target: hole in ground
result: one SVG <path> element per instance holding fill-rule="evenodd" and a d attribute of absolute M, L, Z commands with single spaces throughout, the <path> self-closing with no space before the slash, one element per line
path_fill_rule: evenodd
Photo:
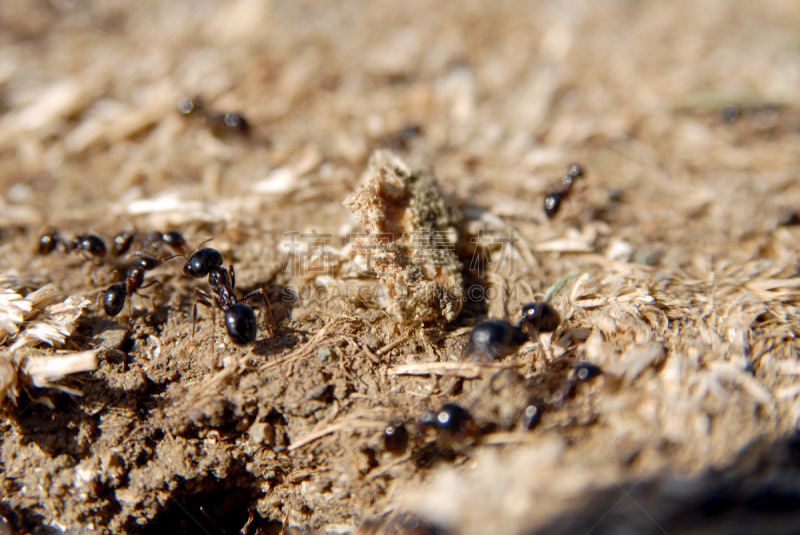
<path fill-rule="evenodd" d="M 280 533 L 283 524 L 262 517 L 251 508 L 259 493 L 255 480 L 250 473 L 239 472 L 223 480 L 211 478 L 188 485 L 170 499 L 166 509 L 141 531 L 141 535 L 160 535 L 166 533 L 173 535 L 205 533 L 211 535 L 238 535 L 249 519 L 251 510 L 253 511 L 253 520 L 247 531 L 247 535 L 276 535 Z"/>

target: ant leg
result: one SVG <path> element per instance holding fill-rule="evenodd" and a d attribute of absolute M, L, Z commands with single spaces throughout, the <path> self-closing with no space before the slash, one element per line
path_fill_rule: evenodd
<path fill-rule="evenodd" d="M 230 268 L 229 272 L 231 281 L 231 288 L 235 290 L 235 276 L 234 265 L 230 263 Z"/>
<path fill-rule="evenodd" d="M 151 281 L 139 287 L 142 289 L 147 288 L 151 286 L 156 285 L 158 286 L 159 292 L 163 293 L 164 292 L 162 284 L 157 280 L 151 280 Z"/>
<path fill-rule="evenodd" d="M 201 296 L 201 297 L 196 300 L 193 306 L 193 324 L 192 337 L 194 340 L 196 326 L 197 306 L 199 303 L 207 307 L 214 309 L 214 305 L 207 299 L 211 299 L 211 296 L 199 289 L 195 288 L 195 292 Z"/>
<path fill-rule="evenodd" d="M 268 320 L 265 312 L 265 321 L 271 338 L 277 331 L 277 326 L 275 322 L 274 315 L 269 301 L 263 289 L 260 288 L 251 292 L 244 297 L 241 301 L 246 301 L 254 297 L 260 295 L 263 301 L 265 310 L 268 314 Z"/>
<path fill-rule="evenodd" d="M 156 311 L 156 304 L 155 306 L 154 296 L 150 295 L 141 294 L 137 291 L 135 290 L 132 292 L 140 297 L 149 299 L 151 302 L 154 315 Z"/>
<path fill-rule="evenodd" d="M 206 306 L 211 309 L 214 310 L 214 305 L 213 305 L 204 299 L 199 299 L 194 302 L 194 306 L 192 308 L 192 340 L 194 340 L 194 335 L 197 324 L 197 305 L 201 305 Z"/>

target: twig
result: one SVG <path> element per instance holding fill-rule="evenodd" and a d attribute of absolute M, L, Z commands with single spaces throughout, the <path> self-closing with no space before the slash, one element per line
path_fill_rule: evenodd
<path fill-rule="evenodd" d="M 383 347 L 376 351 L 377 355 L 381 356 L 391 351 L 412 338 L 407 335 Z"/>
<path fill-rule="evenodd" d="M 483 364 L 464 362 L 436 362 L 413 364 L 391 367 L 388 371 L 388 375 L 453 375 L 470 379 L 479 377 L 484 371 L 508 369 L 524 366 L 524 362 L 519 361 L 507 364 Z"/>
<path fill-rule="evenodd" d="M 385 428 L 385 423 L 372 420 L 364 420 L 360 418 L 353 418 L 355 419 L 343 421 L 317 431 L 313 431 L 290 446 L 288 447 L 288 451 L 293 451 L 309 444 L 323 437 L 340 430 L 373 429 L 377 430 Z"/>

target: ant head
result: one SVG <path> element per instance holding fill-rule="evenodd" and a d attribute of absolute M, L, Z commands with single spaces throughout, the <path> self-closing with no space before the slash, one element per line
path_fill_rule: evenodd
<path fill-rule="evenodd" d="M 223 262 L 223 258 L 220 252 L 214 249 L 208 248 L 204 248 L 195 251 L 188 259 L 184 266 L 183 271 L 186 275 L 196 278 L 202 278 L 209 274 L 213 269 L 221 266 Z"/>

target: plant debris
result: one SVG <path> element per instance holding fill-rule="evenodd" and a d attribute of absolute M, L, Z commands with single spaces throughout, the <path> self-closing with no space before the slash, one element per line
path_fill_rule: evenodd
<path fill-rule="evenodd" d="M 0 402 L 8 396 L 14 403 L 19 393 L 18 385 L 27 383 L 40 388 L 56 388 L 74 395 L 80 395 L 80 391 L 56 384 L 70 374 L 95 370 L 97 366 L 96 351 L 46 353 L 32 347 L 45 344 L 55 348 L 62 346 L 73 332 L 79 317 L 90 302 L 82 297 L 74 296 L 65 297 L 54 285 L 49 284 L 23 297 L 12 288 L 7 287 L 0 290 L 0 327 L 6 332 L 1 344 L 0 351 Z M 3 284 L 14 284 L 12 279 L 4 279 Z"/>

